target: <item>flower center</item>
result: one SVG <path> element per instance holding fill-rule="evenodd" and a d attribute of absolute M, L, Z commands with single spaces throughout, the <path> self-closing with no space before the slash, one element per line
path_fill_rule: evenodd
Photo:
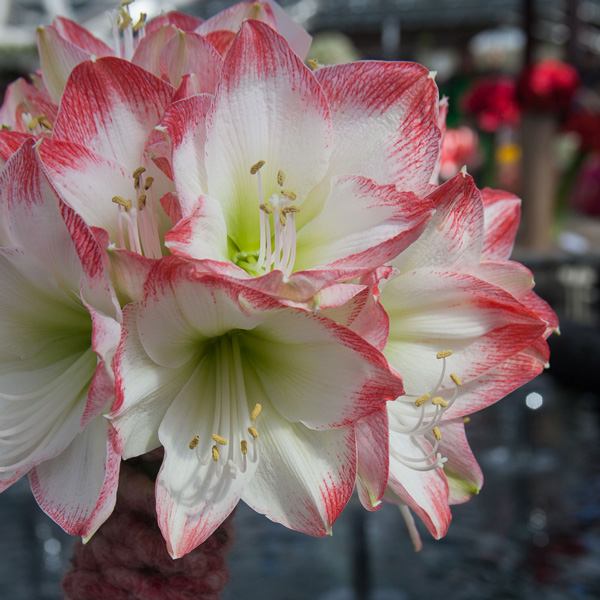
<path fill-rule="evenodd" d="M 150 176 L 144 177 L 145 167 L 138 167 L 132 174 L 135 192 L 135 201 L 118 196 L 114 196 L 111 201 L 118 206 L 118 226 L 119 244 L 121 249 L 127 249 L 150 258 L 160 258 L 162 253 L 157 224 L 156 206 L 152 186 L 154 179 Z"/>
<path fill-rule="evenodd" d="M 251 166 L 250 173 L 257 176 L 260 222 L 260 240 L 258 252 L 248 253 L 238 253 L 234 262 L 252 274 L 262 274 L 275 270 L 282 271 L 285 277 L 289 277 L 293 269 L 296 255 L 296 238 L 295 215 L 300 209 L 293 204 L 296 199 L 296 194 L 292 191 L 284 189 L 286 177 L 283 171 L 279 170 L 277 176 L 277 183 L 280 190 L 265 201 L 260 170 L 266 163 L 262 160 Z"/>
<path fill-rule="evenodd" d="M 113 40 L 113 47 L 116 57 L 121 58 L 131 61 L 134 53 L 134 34 L 138 33 L 137 39 L 138 43 L 145 35 L 145 24 L 147 16 L 144 12 L 140 13 L 139 20 L 134 25 L 130 12 L 130 6 L 135 0 L 123 0 L 118 8 L 107 12 L 110 22 Z M 121 42 L 121 33 L 124 39 Z"/>
<path fill-rule="evenodd" d="M 448 399 L 444 399 L 441 394 L 440 389 L 446 374 L 446 359 L 452 355 L 452 350 L 445 350 L 437 353 L 436 357 L 443 362 L 440 377 L 431 391 L 419 397 L 409 394 L 399 397 L 394 403 L 390 404 L 389 417 L 389 426 L 391 431 L 413 437 L 423 436 L 432 443 L 432 450 L 426 455 L 417 457 L 404 455 L 390 444 L 390 452 L 392 456 L 406 466 L 418 471 L 426 471 L 442 467 L 447 460 L 437 451 L 442 437 L 438 426 L 442 420 L 444 414 L 452 405 L 458 396 L 458 390 L 462 383 L 459 377 L 455 373 L 450 373 L 450 378 L 454 385 L 452 396 Z"/>
<path fill-rule="evenodd" d="M 189 443 L 189 449 L 195 451 L 197 459 L 202 466 L 213 465 L 216 477 L 220 478 L 225 470 L 231 478 L 235 479 L 238 473 L 246 473 L 249 462 L 255 465 L 258 459 L 258 434 L 257 421 L 262 409 L 261 404 L 255 404 L 253 410 L 249 413 L 238 334 L 224 336 L 218 339 L 215 345 L 215 407 L 210 442 L 201 439 L 201 435 L 195 435 Z"/>

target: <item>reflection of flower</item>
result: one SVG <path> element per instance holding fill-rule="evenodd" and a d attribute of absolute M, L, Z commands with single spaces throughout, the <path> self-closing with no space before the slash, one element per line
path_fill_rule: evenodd
<path fill-rule="evenodd" d="M 484 131 L 495 132 L 501 127 L 518 125 L 520 117 L 520 112 L 516 97 L 516 89 L 514 80 L 507 76 L 481 78 L 475 82 L 467 93 L 464 102 L 466 112 L 474 116 L 479 127 Z"/>
<path fill-rule="evenodd" d="M 526 67 L 522 72 L 519 78 L 517 92 L 519 101 L 524 108 L 532 110 L 541 110 L 553 112 L 562 112 L 568 110 L 572 99 L 580 84 L 579 76 L 575 68 L 557 59 L 546 59 Z"/>
<path fill-rule="evenodd" d="M 466 126 L 462 126 L 455 129 L 450 127 L 445 131 L 442 144 L 441 155 L 440 176 L 442 180 L 446 180 L 457 174 L 463 166 L 467 166 L 470 171 L 478 166 L 480 161 L 479 146 L 479 141 L 477 132 L 470 127 Z"/>

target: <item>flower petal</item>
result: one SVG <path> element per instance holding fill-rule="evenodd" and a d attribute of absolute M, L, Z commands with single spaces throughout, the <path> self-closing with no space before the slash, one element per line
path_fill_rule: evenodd
<path fill-rule="evenodd" d="M 485 226 L 483 252 L 482 256 L 486 259 L 508 259 L 512 251 L 516 234 L 519 226 L 521 201 L 517 196 L 503 191 L 486 188 L 481 191 L 484 205 L 484 220 Z"/>
<path fill-rule="evenodd" d="M 324 67 L 314 72 L 326 94 L 332 113 L 334 151 L 327 177 L 344 173 L 353 173 L 373 179 L 381 184 L 394 182 L 400 191 L 412 191 L 419 195 L 426 192 L 437 158 L 441 136 L 438 124 L 438 90 L 429 70 L 415 63 L 369 61 Z"/>
<path fill-rule="evenodd" d="M 262 159 L 266 162 L 261 172 L 265 200 L 281 190 L 277 184 L 277 174 L 280 169 L 287 175 L 285 186 L 297 194 L 297 205 L 301 206 L 308 193 L 320 180 L 326 172 L 329 156 L 330 134 L 329 109 L 324 95 L 314 76 L 293 52 L 283 38 L 266 25 L 257 21 L 246 21 L 227 55 L 213 105 L 207 119 L 206 166 L 208 177 L 208 194 L 222 203 L 229 237 L 242 250 L 254 250 L 260 247 L 259 202 L 257 176 L 250 173 L 250 167 Z"/>
<path fill-rule="evenodd" d="M 30 480 L 33 493 L 41 508 L 68 533 L 81 536 L 87 541 L 112 512 L 116 499 L 120 458 L 113 448 L 109 422 L 102 417 L 97 417 L 79 434 L 63 452 L 55 458 L 41 463 L 30 472 Z"/>
<path fill-rule="evenodd" d="M 97 153 L 115 161 L 130 173 L 139 166 L 146 140 L 159 121 L 174 92 L 171 86 L 130 62 L 112 57 L 106 57 L 82 63 L 73 70 L 61 99 L 60 108 L 53 131 L 53 139 L 72 142 L 91 148 Z"/>

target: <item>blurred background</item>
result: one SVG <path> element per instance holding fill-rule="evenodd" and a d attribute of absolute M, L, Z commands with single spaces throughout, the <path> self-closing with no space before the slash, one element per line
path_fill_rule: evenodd
<path fill-rule="evenodd" d="M 332 538 L 318 540 L 284 529 L 240 505 L 235 516 L 236 542 L 230 557 L 230 583 L 223 599 L 342 600 L 431 600 L 598 599 L 600 595 L 600 390 L 600 0 L 280 0 L 280 4 L 315 37 L 309 57 L 325 64 L 361 59 L 416 60 L 435 72 L 441 93 L 450 99 L 440 178 L 448 179 L 465 165 L 479 185 L 506 189 L 523 198 L 523 219 L 514 256 L 535 272 L 536 290 L 559 314 L 562 335 L 550 337 L 551 367 L 545 373 L 498 404 L 472 417 L 466 431 L 487 479 L 481 493 L 465 505 L 455 507 L 449 533 L 442 541 L 433 541 L 422 527 L 423 551 L 415 553 L 398 509 L 388 504 L 376 513 L 365 513 L 354 499 L 335 524 Z M 25 481 L 20 481 L 0 496 L 0 600 L 59 600 L 61 577 L 68 564 L 72 541 L 38 509 Z M 1 0 L 0 5 L 0 83 L 2 91 L 9 82 L 38 69 L 34 27 L 51 22 L 56 13 L 73 18 L 100 37 L 110 37 L 106 13 L 115 3 L 101 0 Z M 174 8 L 205 18 L 234 3 L 214 0 L 138 0 L 133 7 L 152 16 Z"/>

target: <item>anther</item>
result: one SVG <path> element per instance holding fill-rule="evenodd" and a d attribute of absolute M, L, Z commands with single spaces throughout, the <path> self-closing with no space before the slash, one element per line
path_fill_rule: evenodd
<path fill-rule="evenodd" d="M 133 21 L 133 20 L 129 14 L 122 8 L 121 11 L 121 22 L 119 26 L 121 30 L 125 30 Z"/>
<path fill-rule="evenodd" d="M 439 397 L 434 397 L 432 400 L 432 404 L 435 405 L 439 405 L 443 407 L 443 408 L 447 407 L 448 403 L 441 397 L 437 396 Z"/>
<path fill-rule="evenodd" d="M 437 353 L 436 358 L 439 359 L 447 358 L 453 354 L 453 351 L 451 350 L 445 350 Z"/>
<path fill-rule="evenodd" d="M 120 4 L 121 7 L 125 7 L 134 3 L 135 0 L 122 0 L 122 2 Z"/>
<path fill-rule="evenodd" d="M 126 212 L 130 211 L 132 205 L 132 201 L 128 199 L 127 200 L 119 196 L 115 196 L 112 198 L 112 202 L 118 204 L 124 208 Z"/>
<path fill-rule="evenodd" d="M 440 431 L 438 427 L 434 427 L 432 431 L 434 436 L 436 440 L 440 441 L 442 438 L 441 432 Z"/>
<path fill-rule="evenodd" d="M 418 407 L 422 406 L 424 404 L 430 399 L 431 395 L 429 394 L 425 394 L 417 399 L 415 402 L 415 406 Z"/>
<path fill-rule="evenodd" d="M 227 444 L 227 440 L 223 437 L 217 434 L 212 434 L 212 439 L 218 444 L 223 445 L 223 446 Z"/>
<path fill-rule="evenodd" d="M 258 430 L 254 427 L 250 427 L 249 426 L 248 431 L 252 437 L 256 439 L 258 436 Z"/>
<path fill-rule="evenodd" d="M 147 14 L 142 12 L 140 15 L 138 22 L 133 26 L 133 31 L 136 32 L 140 29 L 146 24 Z"/>
<path fill-rule="evenodd" d="M 189 444 L 190 451 L 196 448 L 198 446 L 199 442 L 199 435 L 195 435 L 194 437 Z"/>
<path fill-rule="evenodd" d="M 241 440 L 241 453 L 244 455 L 248 454 L 247 453 L 247 441 L 245 440 Z"/>
<path fill-rule="evenodd" d="M 463 419 L 462 419 L 464 424 L 469 423 L 471 419 L 471 418 L 467 416 L 468 417 L 463 417 Z"/>
<path fill-rule="evenodd" d="M 146 204 L 146 199 L 147 199 L 146 195 L 142 193 L 139 197 L 138 200 L 138 210 L 142 210 Z"/>
<path fill-rule="evenodd" d="M 287 198 L 291 201 L 295 201 L 297 197 L 297 196 L 293 191 L 287 190 L 281 190 L 281 194 Z"/>
<path fill-rule="evenodd" d="M 259 206 L 260 210 L 267 214 L 271 214 L 273 212 L 273 208 L 267 203 L 261 203 Z"/>
<path fill-rule="evenodd" d="M 46 129 L 47 130 L 52 130 L 52 125 L 47 119 L 44 119 L 40 120 L 40 125 Z"/>
<path fill-rule="evenodd" d="M 286 177 L 285 173 L 281 170 L 279 170 L 277 174 L 277 182 L 280 187 L 281 187 L 284 185 Z"/>
<path fill-rule="evenodd" d="M 147 170 L 143 167 L 141 166 L 137 168 L 136 168 L 131 176 L 135 179 L 139 178 L 141 174 L 142 174 Z"/>
<path fill-rule="evenodd" d="M 219 452 L 217 446 L 213 446 L 211 451 L 212 455 L 212 459 L 215 461 L 218 461 L 219 459 Z"/>
<path fill-rule="evenodd" d="M 145 180 L 144 188 L 145 190 L 149 190 L 154 181 L 154 179 L 152 176 L 148 176 Z"/>
<path fill-rule="evenodd" d="M 315 70 L 317 70 L 320 66 L 318 61 L 314 59 L 308 59 L 306 62 L 309 68 L 314 71 Z"/>
<path fill-rule="evenodd" d="M 259 160 L 258 162 L 251 166 L 250 171 L 250 175 L 254 175 L 264 166 L 265 162 L 264 160 Z"/>
<path fill-rule="evenodd" d="M 458 387 L 462 386 L 462 383 L 460 379 L 456 374 L 453 373 L 449 375 L 451 379 Z"/>
<path fill-rule="evenodd" d="M 253 421 L 254 422 L 260 414 L 262 409 L 262 405 L 259 403 L 257 403 L 254 408 L 250 416 L 252 422 Z"/>

